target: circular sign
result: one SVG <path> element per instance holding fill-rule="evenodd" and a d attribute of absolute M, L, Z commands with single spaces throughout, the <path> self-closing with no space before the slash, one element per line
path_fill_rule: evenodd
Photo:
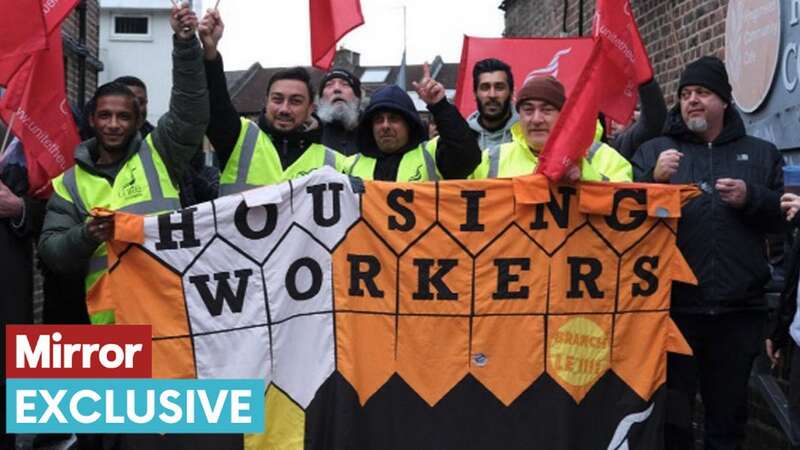
<path fill-rule="evenodd" d="M 769 93 L 777 66 L 780 47 L 780 0 L 731 0 L 728 5 L 726 22 L 725 43 L 726 66 L 733 90 L 733 96 L 738 107 L 745 112 L 753 112 L 761 105 Z"/>
<path fill-rule="evenodd" d="M 586 386 L 592 383 L 609 368 L 610 342 L 602 327 L 590 319 L 579 316 L 569 320 L 561 326 L 551 338 L 549 350 L 551 366 L 562 380 L 573 386 Z"/>

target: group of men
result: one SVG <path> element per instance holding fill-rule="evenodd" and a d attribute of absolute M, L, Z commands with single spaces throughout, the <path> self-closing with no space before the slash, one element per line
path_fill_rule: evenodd
<path fill-rule="evenodd" d="M 466 121 L 445 96 L 445 89 L 427 70 L 414 87 L 432 115 L 439 135 L 431 139 L 408 93 L 394 85 L 378 90 L 364 108 L 360 80 L 345 69 L 333 69 L 321 79 L 318 103 L 308 72 L 300 67 L 279 71 L 268 82 L 263 113 L 254 121 L 240 117 L 229 98 L 219 46 L 225 27 L 218 11 L 210 9 L 201 20 L 184 4 L 172 10 L 171 23 L 174 31 L 173 82 L 169 109 L 155 127 L 146 122 L 146 88 L 127 78 L 99 87 L 86 111 L 93 136 L 75 150 L 76 165 L 52 181 L 54 193 L 47 206 L 38 247 L 40 259 L 54 273 L 81 277 L 87 293 L 106 270 L 107 242 L 113 235 L 113 216 L 95 208 L 150 214 L 173 210 L 216 195 L 217 188 L 196 188 L 198 151 L 207 135 L 220 163 L 219 196 L 299 177 L 325 165 L 366 180 L 415 181 L 509 177 L 531 174 L 567 99 L 564 87 L 555 77 L 529 77 L 516 92 L 511 67 L 497 59 L 486 59 L 473 66 L 473 78 L 477 109 Z M 766 318 L 762 289 L 770 276 L 763 250 L 764 233 L 783 227 L 779 198 L 782 188 L 782 158 L 773 145 L 746 135 L 742 120 L 731 101 L 731 89 L 723 63 L 707 56 L 687 66 L 680 79 L 677 104 L 668 112 L 656 81 L 640 85 L 641 115 L 632 126 L 616 128 L 609 138 L 598 120 L 596 138 L 578 167 L 568 171 L 564 181 L 639 181 L 661 183 L 698 183 L 703 193 L 683 209 L 677 243 L 700 281 L 698 287 L 676 283 L 673 292 L 673 317 L 695 351 L 693 357 L 670 355 L 668 382 L 670 397 L 666 440 L 668 449 L 693 449 L 691 419 L 698 380 L 705 407 L 706 449 L 733 449 L 741 442 L 746 416 L 746 384 Z M 3 170 L 0 185 L 0 245 L 11 249 L 34 235 L 36 210 L 20 187 L 12 192 L 4 184 L 10 175 Z M 115 323 L 113 309 L 92 314 L 91 323 Z M 185 198 L 187 189 L 205 193 Z M 19 292 L 17 299 L 30 299 L 30 293 Z M 30 273 L 30 264 L 14 268 Z M 29 316 L 15 318 L 10 321 L 31 321 Z"/>

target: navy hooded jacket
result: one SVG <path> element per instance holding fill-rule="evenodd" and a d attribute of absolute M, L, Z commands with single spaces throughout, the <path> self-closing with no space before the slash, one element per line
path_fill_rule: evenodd
<path fill-rule="evenodd" d="M 377 159 L 373 176 L 374 180 L 395 181 L 400 161 L 405 153 L 416 148 L 427 139 L 427 131 L 409 95 L 402 89 L 394 84 L 380 89 L 372 95 L 370 102 L 363 115 L 357 131 L 358 149 L 361 154 Z M 473 172 L 481 160 L 481 152 L 476 141 L 472 138 L 469 126 L 454 106 L 446 98 L 427 108 L 432 114 L 440 134 L 437 146 L 436 160 L 437 168 L 445 179 L 464 179 Z M 409 128 L 409 141 L 400 151 L 390 154 L 381 152 L 375 140 L 372 127 L 372 120 L 377 113 L 383 111 L 392 111 L 400 114 L 404 117 Z"/>

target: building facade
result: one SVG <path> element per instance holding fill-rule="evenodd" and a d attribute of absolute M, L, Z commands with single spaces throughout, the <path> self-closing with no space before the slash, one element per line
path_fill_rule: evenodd
<path fill-rule="evenodd" d="M 121 76 L 136 76 L 146 84 L 148 92 L 148 120 L 154 124 L 168 110 L 171 87 L 172 51 L 172 30 L 168 20 L 172 6 L 170 2 L 162 0 L 100 0 L 99 33 L 100 60 L 105 64 L 99 80 L 100 84 L 107 83 Z"/>
<path fill-rule="evenodd" d="M 632 9 L 658 81 L 670 106 L 676 102 L 678 80 L 683 67 L 703 55 L 715 55 L 725 61 L 734 86 L 734 96 L 741 112 L 750 133 L 773 142 L 783 151 L 789 161 L 800 163 L 800 54 L 800 0 L 631 0 Z M 509 37 L 530 36 L 567 36 L 590 35 L 595 2 L 588 0 L 505 0 L 500 6 L 505 12 L 505 35 Z"/>

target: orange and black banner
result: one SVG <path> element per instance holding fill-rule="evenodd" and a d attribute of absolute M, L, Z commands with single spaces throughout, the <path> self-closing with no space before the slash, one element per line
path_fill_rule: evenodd
<path fill-rule="evenodd" d="M 89 297 L 90 312 L 112 311 L 118 323 L 153 324 L 153 377 L 266 379 L 265 434 L 247 435 L 239 444 L 252 449 L 443 449 L 657 449 L 662 447 L 667 351 L 690 352 L 668 314 L 672 282 L 697 283 L 675 243 L 681 205 L 697 194 L 693 188 L 661 185 L 590 183 L 554 186 L 541 176 L 504 180 L 421 183 L 359 182 L 323 169 L 302 178 L 155 217 L 116 214 L 116 240 L 110 246 L 110 269 Z"/>

